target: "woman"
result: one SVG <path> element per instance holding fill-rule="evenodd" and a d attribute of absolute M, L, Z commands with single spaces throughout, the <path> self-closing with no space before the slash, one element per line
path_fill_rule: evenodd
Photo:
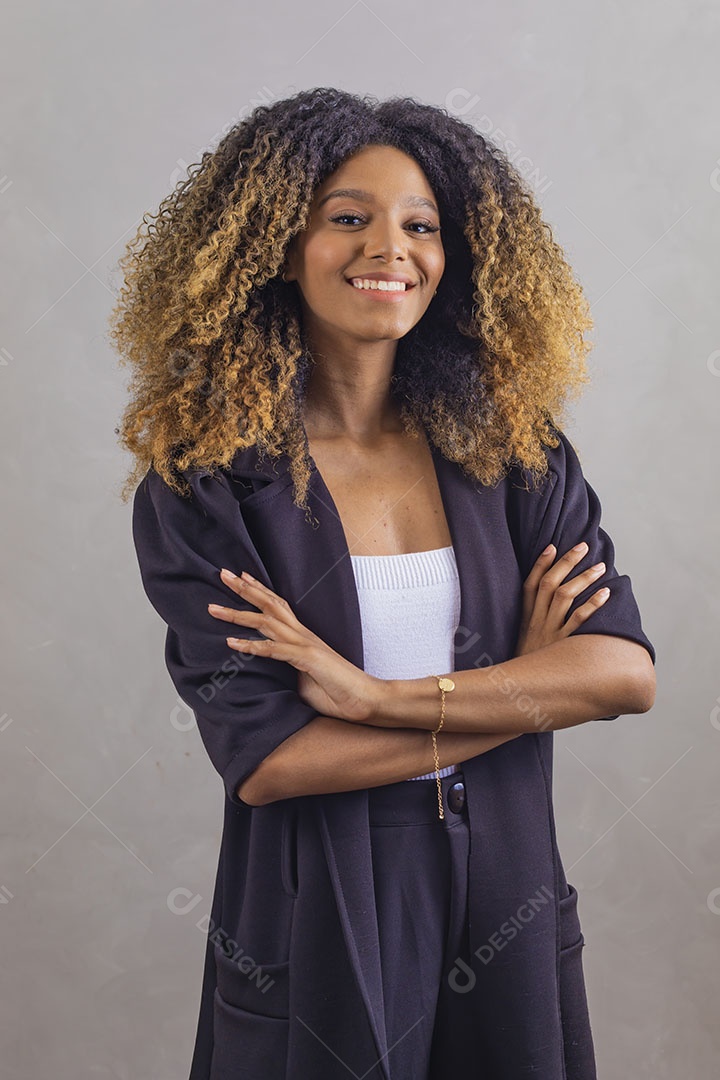
<path fill-rule="evenodd" d="M 125 414 L 121 437 L 136 459 L 133 531 L 144 588 L 167 626 L 166 662 L 176 689 L 191 710 L 225 789 L 224 828 L 210 921 L 200 1014 L 190 1080 L 447 1077 L 455 1067 L 496 1080 L 592 1080 L 596 1068 L 583 977 L 576 890 L 565 879 L 551 810 L 553 730 L 649 709 L 653 703 L 655 651 L 644 633 L 629 579 L 615 570 L 613 541 L 600 526 L 600 504 L 559 424 L 566 397 L 585 381 L 587 303 L 527 188 L 501 153 L 445 111 L 406 98 L 382 102 L 323 87 L 262 108 L 235 127 L 161 206 L 154 227 L 131 246 L 114 324 L 115 343 L 134 368 L 133 397 Z"/>

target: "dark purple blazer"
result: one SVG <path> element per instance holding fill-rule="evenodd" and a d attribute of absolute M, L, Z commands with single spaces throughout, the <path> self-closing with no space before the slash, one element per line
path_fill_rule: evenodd
<path fill-rule="evenodd" d="M 297 673 L 289 663 L 233 652 L 224 641 L 233 628 L 207 613 L 208 602 L 256 609 L 221 583 L 219 568 L 250 572 L 288 601 L 301 622 L 354 664 L 363 667 L 360 610 L 344 532 L 334 502 L 316 467 L 312 473 L 308 503 L 320 523 L 315 529 L 293 503 L 288 458 L 261 463 L 255 447 L 237 453 L 229 470 L 188 470 L 192 497 L 177 496 L 151 468 L 135 491 L 133 533 L 143 584 L 152 605 L 168 625 L 165 658 L 174 687 L 194 712 L 204 745 L 225 786 L 224 823 L 213 901 L 191 1080 L 332 1080 L 354 1074 L 368 1080 L 389 1080 L 366 790 L 283 799 L 259 808 L 244 804 L 237 794 L 238 786 L 273 749 L 317 714 L 297 696 Z M 476 1038 L 466 1057 L 494 1080 L 594 1080 L 593 1045 L 586 1016 L 576 891 L 567 881 L 556 843 L 552 798 L 553 732 L 533 717 L 535 730 L 463 763 L 470 820 L 469 891 L 470 935 L 477 1013 Z M 572 574 L 604 559 L 607 572 L 574 600 L 572 611 L 605 582 L 611 597 L 576 632 L 624 636 L 644 645 L 655 663 L 655 650 L 644 633 L 629 577 L 615 570 L 613 541 L 600 525 L 601 506 L 567 437 L 560 431 L 560 445 L 546 450 L 551 471 L 534 492 L 515 468 L 495 488 L 480 485 L 430 445 L 459 570 L 461 605 L 454 670 L 498 664 L 513 657 L 520 623 L 522 583 L 542 550 L 552 541 L 560 555 L 584 538 L 590 549 Z M 533 902 L 533 922 L 512 938 L 504 928 L 520 908 Z M 243 626 L 243 636 L 262 636 Z"/>

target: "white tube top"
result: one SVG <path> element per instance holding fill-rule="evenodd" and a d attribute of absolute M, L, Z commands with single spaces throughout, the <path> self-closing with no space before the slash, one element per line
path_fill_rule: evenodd
<path fill-rule="evenodd" d="M 460 616 L 460 585 L 453 545 L 442 548 L 396 555 L 350 555 L 360 606 L 365 670 L 376 677 L 386 679 L 411 679 L 452 672 L 454 665 L 453 643 Z M 459 765 L 450 765 L 440 770 L 440 776 L 450 775 Z M 433 771 L 410 779 L 435 779 Z M 432 759 L 432 743 L 428 736 L 428 751 Z M 440 695 L 438 691 L 438 723 L 440 714 Z"/>

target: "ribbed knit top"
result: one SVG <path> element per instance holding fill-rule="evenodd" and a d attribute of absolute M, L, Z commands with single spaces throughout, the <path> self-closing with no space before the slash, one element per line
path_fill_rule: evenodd
<path fill-rule="evenodd" d="M 380 679 L 412 679 L 434 674 L 446 674 L 453 670 L 453 643 L 460 612 L 460 587 L 454 548 L 450 546 L 442 548 L 396 555 L 351 555 L 361 614 L 365 670 Z M 440 770 L 441 777 L 454 772 L 458 766 L 450 765 Z M 410 779 L 435 779 L 433 771 Z M 428 739 L 429 755 L 432 760 L 432 743 Z M 438 690 L 438 723 L 439 719 L 440 694 Z"/>

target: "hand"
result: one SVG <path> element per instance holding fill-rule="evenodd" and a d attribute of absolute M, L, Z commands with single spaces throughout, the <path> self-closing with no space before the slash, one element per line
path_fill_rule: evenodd
<path fill-rule="evenodd" d="M 523 615 L 515 655 L 523 655 L 565 638 L 574 630 L 583 623 L 607 600 L 609 593 L 604 595 L 598 590 L 572 614 L 565 624 L 563 620 L 574 598 L 605 572 L 606 568 L 603 562 L 597 569 L 591 567 L 562 584 L 569 571 L 583 558 L 588 550 L 586 543 L 580 552 L 572 549 L 552 564 L 556 551 L 554 544 L 548 553 L 541 553 L 523 586 Z"/>
<path fill-rule="evenodd" d="M 289 663 L 298 670 L 298 696 L 320 714 L 359 723 L 365 722 L 375 713 L 383 681 L 368 674 L 342 657 L 297 619 L 286 600 L 258 581 L 237 576 L 223 568 L 221 574 L 222 582 L 260 611 L 247 611 L 211 604 L 207 608 L 213 617 L 242 626 L 253 627 L 266 636 L 258 639 L 227 638 L 229 646 L 237 652 L 268 657 Z"/>

